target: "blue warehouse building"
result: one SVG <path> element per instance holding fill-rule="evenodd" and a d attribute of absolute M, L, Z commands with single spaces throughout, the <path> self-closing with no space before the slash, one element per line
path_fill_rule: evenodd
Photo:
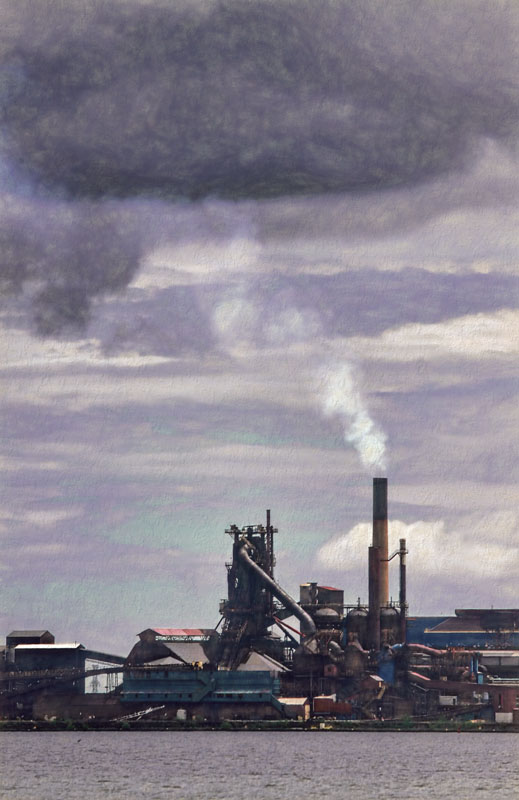
<path fill-rule="evenodd" d="M 519 609 L 455 609 L 455 616 L 440 616 L 408 617 L 407 622 L 407 641 L 439 649 L 448 648 L 469 648 L 482 649 L 519 648 Z"/>

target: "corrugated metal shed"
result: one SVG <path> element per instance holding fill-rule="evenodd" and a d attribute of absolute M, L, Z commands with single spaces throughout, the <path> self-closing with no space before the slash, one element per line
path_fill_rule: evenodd
<path fill-rule="evenodd" d="M 278 697 L 279 701 L 285 709 L 285 713 L 288 717 L 293 718 L 298 717 L 307 720 L 310 715 L 310 700 L 306 697 Z"/>
<path fill-rule="evenodd" d="M 13 647 L 19 644 L 25 643 L 34 644 L 50 644 L 55 642 L 55 636 L 47 630 L 40 629 L 38 630 L 15 630 L 6 636 L 6 645 L 9 647 Z"/>
<path fill-rule="evenodd" d="M 351 703 L 347 702 L 336 701 L 333 697 L 322 696 L 320 697 L 314 697 L 313 704 L 314 713 L 319 714 L 327 714 L 335 716 L 342 715 L 350 715 L 352 711 L 352 707 Z"/>
<path fill-rule="evenodd" d="M 206 641 L 216 634 L 214 629 L 186 628 L 148 628 L 138 634 L 141 641 L 181 641 L 185 640 L 198 641 Z"/>

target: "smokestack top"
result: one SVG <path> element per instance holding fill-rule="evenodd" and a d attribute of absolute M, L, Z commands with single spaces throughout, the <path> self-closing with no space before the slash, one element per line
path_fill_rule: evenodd
<path fill-rule="evenodd" d="M 387 478 L 373 478 L 373 520 L 375 521 L 387 519 L 388 512 L 387 493 Z"/>

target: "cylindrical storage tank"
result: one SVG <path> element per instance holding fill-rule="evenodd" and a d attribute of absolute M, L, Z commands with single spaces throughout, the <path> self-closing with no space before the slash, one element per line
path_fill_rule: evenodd
<path fill-rule="evenodd" d="M 397 609 L 393 607 L 381 608 L 380 617 L 381 644 L 385 644 L 390 645 L 398 643 L 400 635 L 400 615 Z"/>
<path fill-rule="evenodd" d="M 350 611 L 347 616 L 346 627 L 348 641 L 357 640 L 361 643 L 363 647 L 366 647 L 368 630 L 368 613 L 365 609 L 357 608 Z"/>
<path fill-rule="evenodd" d="M 339 628 L 340 620 L 340 615 L 333 609 L 326 607 L 320 607 L 314 612 L 313 617 L 318 629 L 330 629 Z"/>

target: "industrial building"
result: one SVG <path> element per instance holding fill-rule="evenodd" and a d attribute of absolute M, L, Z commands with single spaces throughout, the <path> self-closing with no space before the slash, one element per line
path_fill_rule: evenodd
<path fill-rule="evenodd" d="M 268 510 L 265 523 L 228 528 L 233 550 L 227 568 L 227 597 L 220 602 L 220 620 L 215 628 L 150 627 L 142 631 L 126 659 L 86 650 L 80 643 L 57 644 L 49 631 L 14 631 L 7 636 L 2 669 L 4 714 L 61 715 L 68 701 L 68 713 L 116 719 L 126 715 L 152 714 L 194 720 L 305 718 L 312 716 L 353 719 L 396 718 L 406 715 L 424 718 L 445 715 L 519 723 L 519 609 L 457 609 L 452 617 L 410 617 L 406 592 L 406 541 L 402 538 L 396 552 L 389 554 L 387 478 L 373 478 L 373 539 L 367 550 L 368 574 L 368 602 L 346 603 L 343 590 L 313 582 L 302 582 L 297 602 L 275 581 L 274 529 Z M 389 601 L 388 564 L 397 557 L 400 583 L 398 603 Z M 99 689 L 100 676 L 119 676 Z"/>
<path fill-rule="evenodd" d="M 32 717 L 40 704 L 50 709 L 52 717 L 54 707 L 67 708 L 71 703 L 79 707 L 85 703 L 95 706 L 95 697 L 101 694 L 107 695 L 115 691 L 123 678 L 123 666 L 126 661 L 123 657 L 88 649 L 78 642 L 56 643 L 54 635 L 46 630 L 18 630 L 7 635 L 5 647 L 0 647 L 0 717 Z"/>

